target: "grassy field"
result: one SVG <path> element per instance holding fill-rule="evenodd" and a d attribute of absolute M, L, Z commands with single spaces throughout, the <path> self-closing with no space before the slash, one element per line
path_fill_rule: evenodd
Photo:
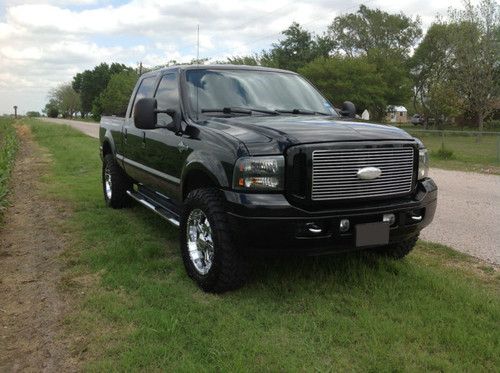
<path fill-rule="evenodd" d="M 444 141 L 440 133 L 426 132 L 409 127 L 403 127 L 403 129 L 411 133 L 412 135 L 421 139 L 430 151 L 431 163 L 431 167 L 435 167 L 449 169 L 500 174 L 500 164 L 498 150 L 500 133 L 497 135 L 483 135 L 479 142 L 475 135 L 449 133 L 445 133 Z M 443 141 L 445 150 L 453 151 L 451 157 L 444 156 L 440 151 L 442 147 Z"/>
<path fill-rule="evenodd" d="M 8 186 L 9 175 L 10 175 L 14 160 L 18 142 L 14 126 L 13 127 L 14 120 L 9 118 L 0 118 L 0 223 L 2 218 L 2 211 L 7 202 Z"/>
<path fill-rule="evenodd" d="M 140 206 L 120 211 L 105 208 L 101 192 L 98 142 L 68 127 L 46 126 L 32 120 L 31 127 L 36 140 L 51 152 L 53 160 L 52 172 L 45 178 L 48 196 L 65 201 L 73 207 L 73 216 L 62 226 L 72 246 L 65 256 L 68 267 L 63 287 L 72 295 L 81 297 L 81 308 L 69 317 L 66 324 L 68 333 L 75 336 L 74 353 L 86 361 L 86 369 L 93 371 L 196 371 L 412 371 L 420 370 L 451 371 L 495 371 L 500 365 L 500 354 L 498 326 L 500 322 L 500 279 L 497 270 L 444 247 L 421 242 L 414 253 L 399 263 L 366 254 L 355 254 L 336 257 L 256 260 L 251 281 L 244 289 L 224 295 L 209 295 L 201 292 L 185 274 L 178 248 L 176 230 Z"/>

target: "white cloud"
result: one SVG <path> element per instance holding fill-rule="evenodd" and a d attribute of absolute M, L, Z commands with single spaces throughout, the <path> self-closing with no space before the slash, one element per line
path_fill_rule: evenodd
<path fill-rule="evenodd" d="M 339 0 L 278 0 L 271 3 L 265 0 L 138 0 L 132 0 L 120 5 L 109 5 L 109 1 L 99 0 L 3 0 L 0 9 L 0 41 L 0 113 L 10 111 L 14 104 L 19 106 L 21 112 L 41 109 L 46 101 L 46 94 L 51 87 L 71 79 L 76 72 L 92 67 L 101 62 L 120 62 L 135 66 L 140 60 L 147 66 L 159 65 L 171 60 L 189 61 L 196 57 L 196 26 L 200 24 L 200 57 L 219 59 L 236 55 L 245 55 L 265 48 L 278 39 L 282 30 L 289 26 L 292 21 L 298 21 L 309 30 L 321 33 L 337 14 L 354 11 L 364 1 L 360 0 L 350 3 Z M 453 0 L 406 0 L 395 3 L 389 0 L 375 0 L 367 4 L 372 7 L 380 5 L 390 11 L 402 11 L 410 16 L 421 15 L 427 25 L 431 22 L 436 11 L 445 11 L 449 5 L 456 5 Z"/>

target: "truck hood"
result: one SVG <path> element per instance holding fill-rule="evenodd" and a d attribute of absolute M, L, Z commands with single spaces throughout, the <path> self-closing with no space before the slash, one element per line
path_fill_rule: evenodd
<path fill-rule="evenodd" d="M 400 129 L 392 126 L 333 117 L 293 115 L 289 116 L 255 116 L 223 118 L 210 118 L 206 124 L 213 126 L 238 139 L 243 142 L 251 154 L 265 154 L 282 153 L 290 146 L 309 143 L 355 141 L 404 140 L 413 140 L 412 136 Z"/>

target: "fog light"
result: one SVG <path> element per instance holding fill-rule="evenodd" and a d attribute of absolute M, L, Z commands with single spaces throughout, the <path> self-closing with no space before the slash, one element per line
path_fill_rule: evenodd
<path fill-rule="evenodd" d="M 350 227 L 350 223 L 348 219 L 343 219 L 341 220 L 340 221 L 339 228 L 340 232 L 344 233 L 348 231 Z"/>
<path fill-rule="evenodd" d="M 306 224 L 306 228 L 310 233 L 314 234 L 318 234 L 322 233 L 322 228 L 315 223 L 311 222 Z"/>
<path fill-rule="evenodd" d="M 388 225 L 393 225 L 395 222 L 395 215 L 393 214 L 384 214 L 383 217 L 383 222 L 388 223 L 390 224 Z"/>

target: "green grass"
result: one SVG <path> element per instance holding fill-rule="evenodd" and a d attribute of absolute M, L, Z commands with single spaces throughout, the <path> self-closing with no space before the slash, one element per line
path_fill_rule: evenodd
<path fill-rule="evenodd" d="M 440 133 L 424 132 L 420 132 L 414 131 L 410 128 L 403 128 L 408 132 L 422 140 L 430 152 L 431 167 L 435 167 L 456 170 L 471 171 L 500 174 L 500 161 L 497 147 L 498 135 L 500 138 L 500 133 L 497 135 L 483 135 L 479 142 L 475 135 L 445 133 L 444 142 L 445 154 L 442 150 L 443 139 Z M 453 153 L 449 157 L 449 151 Z"/>
<path fill-rule="evenodd" d="M 368 254 L 357 254 L 317 258 L 287 258 L 255 261 L 253 278 L 244 289 L 223 295 L 211 295 L 202 293 L 185 274 L 179 253 L 176 230 L 140 206 L 120 211 L 105 208 L 101 193 L 98 142 L 67 127 L 44 125 L 32 120 L 32 130 L 37 141 L 53 155 L 52 173 L 45 178 L 49 195 L 67 202 L 73 207 L 73 215 L 63 226 L 73 246 L 66 254 L 68 268 L 63 286 L 72 294 L 81 297 L 81 308 L 69 317 L 66 324 L 67 332 L 75 336 L 74 353 L 86 360 L 85 369 L 92 371 L 155 371 L 353 371 L 495 371 L 500 365 L 499 332 L 500 316 L 499 277 L 496 269 L 439 245 L 421 243 L 406 260 L 398 262 L 380 259 Z"/>
<path fill-rule="evenodd" d="M 7 203 L 8 185 L 10 173 L 14 164 L 14 160 L 18 144 L 17 138 L 14 126 L 14 120 L 9 118 L 0 118 L 0 224 L 2 219 L 2 212 Z"/>

